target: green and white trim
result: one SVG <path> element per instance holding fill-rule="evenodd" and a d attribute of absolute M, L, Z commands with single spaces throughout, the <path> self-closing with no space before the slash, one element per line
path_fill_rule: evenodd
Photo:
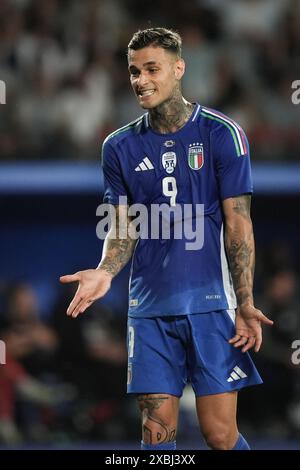
<path fill-rule="evenodd" d="M 248 152 L 246 141 L 243 131 L 239 125 L 234 121 L 219 113 L 203 107 L 201 111 L 201 115 L 206 118 L 216 121 L 222 124 L 227 127 L 231 134 L 233 139 L 238 157 L 247 154 Z"/>

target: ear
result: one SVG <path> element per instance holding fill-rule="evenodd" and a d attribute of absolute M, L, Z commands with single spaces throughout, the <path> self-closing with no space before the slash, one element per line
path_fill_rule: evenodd
<path fill-rule="evenodd" d="M 183 59 L 181 58 L 180 58 L 176 60 L 175 65 L 175 77 L 177 80 L 181 80 L 182 76 L 184 75 L 185 69 L 185 63 Z"/>

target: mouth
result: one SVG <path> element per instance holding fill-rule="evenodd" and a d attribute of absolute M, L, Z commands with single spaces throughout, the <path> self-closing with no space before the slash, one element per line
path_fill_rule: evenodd
<path fill-rule="evenodd" d="M 147 90 L 139 90 L 138 93 L 138 97 L 142 98 L 152 96 L 154 94 L 155 90 L 153 89 L 149 89 Z"/>

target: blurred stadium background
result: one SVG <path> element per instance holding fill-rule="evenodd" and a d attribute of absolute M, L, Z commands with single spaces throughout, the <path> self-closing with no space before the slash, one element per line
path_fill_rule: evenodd
<path fill-rule="evenodd" d="M 274 328 L 266 329 L 263 349 L 255 359 L 265 381 L 264 385 L 241 393 L 239 409 L 240 425 L 255 449 L 300 449 L 300 366 L 291 363 L 291 343 L 300 338 L 299 272 L 300 140 L 300 106 L 292 103 L 292 82 L 300 78 L 300 0 L 191 0 L 175 2 L 169 0 L 0 0 L 0 79 L 6 83 L 6 105 L 0 105 L 0 203 L 1 210 L 0 255 L 0 339 L 6 342 L 7 351 L 6 364 L 0 364 L 0 448 L 101 448 L 106 449 L 139 448 L 140 424 L 134 400 L 125 396 L 126 370 L 125 334 L 127 299 L 128 269 L 119 275 L 106 299 L 98 303 L 83 317 L 73 321 L 64 316 L 73 289 L 59 285 L 58 276 L 98 264 L 102 246 L 96 235 L 96 209 L 102 198 L 102 178 L 100 164 L 101 143 L 107 134 L 141 114 L 129 87 L 125 51 L 132 32 L 150 26 L 167 26 L 178 30 L 183 36 L 187 69 L 183 85 L 186 98 L 221 110 L 238 121 L 245 129 L 251 144 L 255 191 L 253 209 L 257 248 L 256 291 L 257 304 L 275 321 Z M 192 394 L 188 388 L 182 402 L 178 443 L 182 449 L 203 448 L 197 425 Z"/>

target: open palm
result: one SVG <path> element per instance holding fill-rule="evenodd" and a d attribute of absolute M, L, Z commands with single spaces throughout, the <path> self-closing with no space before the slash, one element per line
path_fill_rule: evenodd
<path fill-rule="evenodd" d="M 67 310 L 67 315 L 74 317 L 74 318 L 85 311 L 94 301 L 104 296 L 108 291 L 110 289 L 112 277 L 105 271 L 101 269 L 90 269 L 88 270 L 80 271 L 74 274 L 62 276 L 60 278 L 60 282 L 67 283 L 78 282 L 78 288 Z"/>
<path fill-rule="evenodd" d="M 273 325 L 273 321 L 269 320 L 260 310 L 251 305 L 245 305 L 237 308 L 235 323 L 235 327 L 236 333 L 234 337 L 229 340 L 229 343 L 233 344 L 234 347 L 242 347 L 242 352 L 245 352 L 254 347 L 255 352 L 258 352 L 261 346 L 262 342 L 262 323 L 269 325 Z"/>

